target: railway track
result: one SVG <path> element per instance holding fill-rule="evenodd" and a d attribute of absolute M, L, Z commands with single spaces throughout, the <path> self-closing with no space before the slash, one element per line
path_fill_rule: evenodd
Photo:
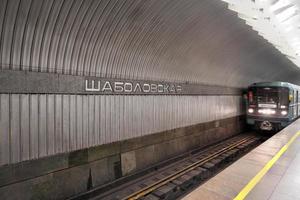
<path fill-rule="evenodd" d="M 131 200 L 135 200 L 139 199 L 148 200 L 171 199 L 175 199 L 196 185 L 204 181 L 209 177 L 210 177 L 223 167 L 227 165 L 237 158 L 262 141 L 262 137 L 255 134 L 246 134 L 237 136 L 220 143 L 216 144 L 204 149 L 200 150 L 191 151 L 189 155 L 185 158 L 169 165 L 161 168 L 146 175 L 115 188 L 110 191 L 104 192 L 102 194 L 92 195 L 93 194 L 85 195 L 86 199 L 98 199 Z M 98 193 L 95 189 L 93 193 Z"/>

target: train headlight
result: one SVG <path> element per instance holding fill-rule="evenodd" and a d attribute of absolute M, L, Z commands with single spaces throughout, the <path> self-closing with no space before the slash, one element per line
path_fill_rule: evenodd
<path fill-rule="evenodd" d="M 287 115 L 287 111 L 286 110 L 282 110 L 284 111 L 281 111 L 281 115 Z"/>
<path fill-rule="evenodd" d="M 253 108 L 249 108 L 248 111 L 249 113 L 253 113 L 254 111 L 254 109 Z"/>
<path fill-rule="evenodd" d="M 268 115 L 274 114 L 277 112 L 275 110 L 267 109 L 260 109 L 259 108 L 258 113 Z"/>

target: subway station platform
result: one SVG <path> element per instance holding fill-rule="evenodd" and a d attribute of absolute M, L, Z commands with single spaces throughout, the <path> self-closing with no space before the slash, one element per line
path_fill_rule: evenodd
<path fill-rule="evenodd" d="M 183 197 L 183 200 L 198 200 L 202 199 L 213 200 L 227 200 L 232 199 L 239 200 L 243 199 L 264 200 L 291 200 L 300 199 L 300 131 L 300 118 L 286 128 L 276 134 L 256 148 L 231 165 L 211 179 L 197 188 L 192 192 Z"/>

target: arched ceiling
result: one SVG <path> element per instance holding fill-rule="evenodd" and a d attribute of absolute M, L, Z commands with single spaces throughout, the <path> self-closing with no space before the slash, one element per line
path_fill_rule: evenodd
<path fill-rule="evenodd" d="M 255 0 L 257 1 L 247 0 L 243 1 L 237 0 L 222 0 L 228 3 L 228 8 L 234 11 L 238 12 L 238 16 L 246 21 L 246 23 L 252 27 L 255 30 L 263 37 L 272 44 L 289 59 L 300 68 L 300 4 L 299 0 Z"/>
<path fill-rule="evenodd" d="M 111 78 L 122 78 L 201 83 L 239 87 L 258 81 L 282 80 L 300 84 L 300 72 L 299 68 L 237 17 L 236 13 L 227 9 L 227 4 L 219 0 L 95 0 L 0 0 L 0 67 L 4 69 L 37 71 L 42 72 L 106 77 Z"/>

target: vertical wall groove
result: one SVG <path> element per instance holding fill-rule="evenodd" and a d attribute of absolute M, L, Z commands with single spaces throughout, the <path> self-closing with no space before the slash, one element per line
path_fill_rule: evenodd
<path fill-rule="evenodd" d="M 36 66 L 40 66 L 47 67 L 42 65 L 42 59 L 46 59 L 43 56 L 43 51 L 45 51 L 44 46 L 46 34 L 48 32 L 50 20 L 48 19 L 50 18 L 52 14 L 54 9 L 55 2 L 56 1 L 52 0 L 52 3 L 51 4 L 49 13 L 47 14 L 44 26 L 43 33 L 41 35 L 42 37 L 41 38 L 40 47 L 38 51 L 39 53 L 37 64 Z M 43 68 L 38 68 L 38 71 L 44 71 Z"/>
<path fill-rule="evenodd" d="M 6 0 L 3 6 L 3 2 L 2 1 L 2 6 L 0 7 L 1 11 L 0 9 L 0 15 L 4 14 L 3 15 L 0 19 L 2 18 L 3 20 L 2 19 L 0 26 L 1 30 L 0 34 L 1 32 L 0 39 L 0 69 L 2 69 L 3 68 L 2 63 L 3 63 L 2 59 L 3 55 L 3 51 L 4 45 L 3 46 L 4 36 L 4 30 L 6 26 L 7 11 L 8 3 L 9 0 Z M 4 11 L 2 10 L 3 8 L 4 10 Z"/>
<path fill-rule="evenodd" d="M 24 55 L 25 47 L 25 42 L 27 38 L 28 30 L 29 19 L 32 13 L 33 6 L 32 5 L 34 0 L 30 0 L 29 9 L 28 14 L 27 12 L 25 26 L 23 32 L 21 41 L 20 54 L 20 59 L 19 63 L 20 63 L 19 69 L 21 70 L 22 69 L 27 69 L 24 66 L 24 57 L 23 59 Z"/>
<path fill-rule="evenodd" d="M 45 4 L 44 0 L 41 0 L 37 2 L 41 2 L 40 8 L 38 12 L 38 15 L 36 21 L 34 25 L 33 32 L 32 41 L 27 45 L 30 46 L 30 51 L 29 55 L 26 55 L 29 57 L 28 66 L 29 64 L 28 69 L 29 71 L 33 71 L 34 68 L 33 63 L 34 51 L 36 47 L 35 48 L 36 41 L 37 43 L 36 39 L 38 32 L 38 26 L 40 23 L 41 16 L 43 13 L 44 7 L 46 6 L 46 2 Z"/>

